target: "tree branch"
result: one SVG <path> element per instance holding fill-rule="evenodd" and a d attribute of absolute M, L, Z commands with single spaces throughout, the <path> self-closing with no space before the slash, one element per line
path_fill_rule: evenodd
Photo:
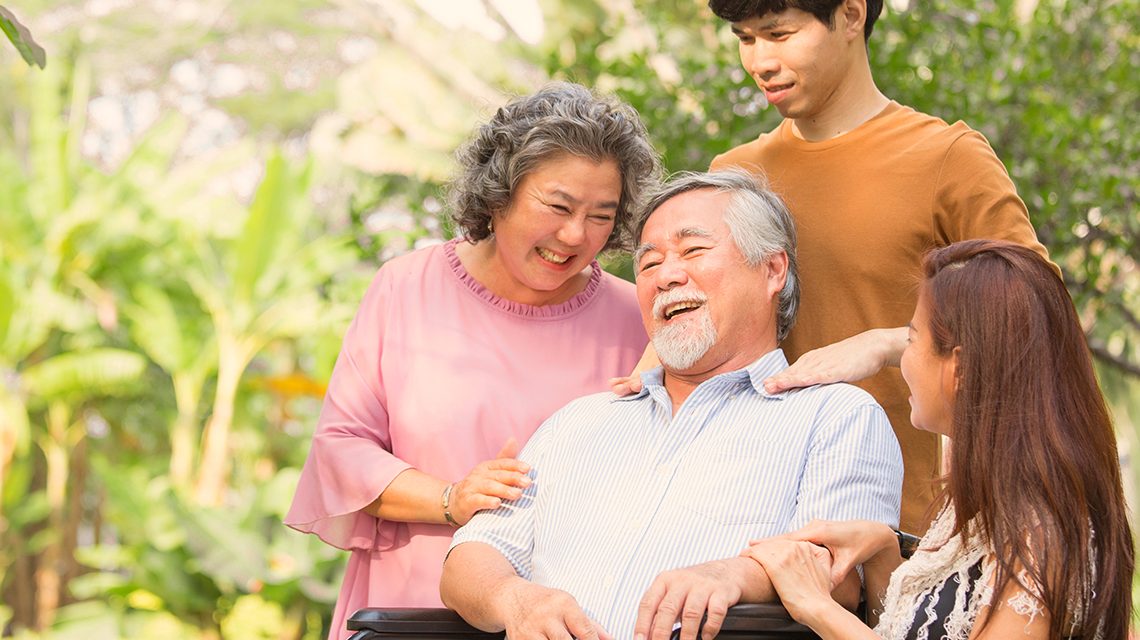
<path fill-rule="evenodd" d="M 1114 354 L 1109 350 L 1104 342 L 1091 336 L 1086 335 L 1086 340 L 1089 348 L 1093 355 L 1105 363 L 1119 370 L 1124 373 L 1134 377 L 1140 378 L 1140 363 L 1131 362 L 1125 356 Z"/>

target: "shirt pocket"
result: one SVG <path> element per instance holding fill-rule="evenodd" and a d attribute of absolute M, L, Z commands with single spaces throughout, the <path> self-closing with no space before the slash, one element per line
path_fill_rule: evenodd
<path fill-rule="evenodd" d="M 738 454 L 714 454 L 694 461 L 684 479 L 686 487 L 680 503 L 682 508 L 709 520 L 728 525 L 773 523 L 778 519 L 779 513 L 785 506 L 773 493 L 783 495 L 787 488 L 781 484 L 790 486 L 795 482 L 794 478 L 781 479 L 771 477 L 771 473 L 762 468 L 762 462 L 756 458 Z"/>

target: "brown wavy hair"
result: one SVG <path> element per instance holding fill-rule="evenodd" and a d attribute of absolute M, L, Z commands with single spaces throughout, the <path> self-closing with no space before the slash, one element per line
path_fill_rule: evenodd
<path fill-rule="evenodd" d="M 645 127 L 634 108 L 612 97 L 596 94 L 581 85 L 565 82 L 552 82 L 531 95 L 518 97 L 499 109 L 489 121 L 477 128 L 473 137 L 456 152 L 458 171 L 450 186 L 451 217 L 466 240 L 474 243 L 490 236 L 489 224 L 493 213 L 507 209 L 521 180 L 545 162 L 569 154 L 601 162 L 610 158 L 617 164 L 622 184 L 613 230 L 603 249 L 628 248 L 633 215 L 647 189 L 657 184 L 661 173 L 659 156 L 649 141 Z"/>
<path fill-rule="evenodd" d="M 994 598 L 1025 568 L 1030 585 L 1020 585 L 1032 593 L 1034 586 L 1050 616 L 1050 637 L 1067 637 L 1078 631 L 1091 639 L 1099 629 L 1106 638 L 1126 638 L 1130 619 L 1134 549 L 1123 492 L 1116 442 L 1108 409 L 1098 385 L 1083 332 L 1069 294 L 1046 260 L 1026 247 L 998 241 L 971 240 L 932 251 L 925 257 L 921 299 L 927 305 L 936 353 L 947 355 L 959 347 L 957 391 L 953 409 L 949 469 L 944 494 L 956 511 L 955 534 L 978 533 L 992 545 L 997 563 Z"/>

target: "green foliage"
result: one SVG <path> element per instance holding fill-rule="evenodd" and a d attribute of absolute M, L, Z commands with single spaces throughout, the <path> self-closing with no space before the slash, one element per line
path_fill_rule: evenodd
<path fill-rule="evenodd" d="M 961 119 L 986 135 L 1010 172 L 1042 240 L 1062 269 L 1088 330 L 1090 347 L 1105 364 L 1106 376 L 1140 376 L 1140 219 L 1137 215 L 1140 182 L 1140 116 L 1140 87 L 1132 71 L 1140 61 L 1140 0 L 1026 3 L 1015 0 L 924 0 L 883 15 L 870 41 L 871 61 L 877 84 L 890 98 L 952 122 Z M 780 120 L 775 110 L 761 110 L 762 100 L 737 60 L 735 39 L 700 1 L 678 3 L 674 10 L 662 11 L 655 3 L 637 3 L 638 11 L 581 0 L 563 2 L 561 19 L 550 21 L 552 32 L 536 55 L 551 76 L 579 81 L 612 91 L 638 108 L 670 170 L 705 169 L 714 156 L 773 127 Z M 1030 14 L 1018 15 L 1022 6 L 1033 8 Z"/>
<path fill-rule="evenodd" d="M 280 524 L 308 439 L 274 439 L 278 448 L 260 448 L 243 458 L 233 477 L 247 477 L 252 488 L 227 490 L 237 509 L 202 504 L 190 491 L 191 474 L 208 459 L 198 448 L 205 415 L 237 414 L 242 421 L 230 426 L 240 442 L 246 432 L 282 431 L 285 415 L 272 424 L 244 409 L 268 391 L 242 388 L 244 368 L 254 361 L 261 377 L 284 376 L 310 381 L 309 368 L 327 375 L 335 350 L 319 363 L 297 357 L 257 359 L 273 344 L 302 340 L 311 345 L 338 339 L 365 284 L 349 278 L 352 290 L 331 301 L 322 290 L 341 290 L 340 275 L 353 256 L 342 237 L 316 229 L 309 200 L 311 163 L 271 151 L 250 206 L 210 195 L 213 185 L 238 163 L 256 161 L 247 145 L 216 154 L 211 163 L 190 162 L 171 169 L 187 127 L 177 116 L 159 121 L 117 167 L 105 172 L 77 154 L 85 122 L 73 106 L 88 101 L 89 69 L 82 60 L 22 78 L 15 89 L 29 100 L 27 137 L 9 128 L 3 133 L 24 145 L 0 147 L 0 200 L 10 206 L 0 220 L 0 344 L 0 586 L 15 628 L 50 627 L 57 638 L 92 629 L 102 637 L 197 637 L 220 627 L 254 630 L 258 611 L 277 610 L 274 637 L 299 636 L 328 613 L 344 556 L 313 538 L 293 533 Z M 61 606 L 45 616 L 20 580 L 31 571 L 37 576 L 36 598 L 55 597 Z M 52 566 L 66 588 L 51 594 L 38 587 Z M 207 391 L 231 384 L 231 395 L 201 406 Z M 72 549 L 78 529 L 94 530 L 97 542 Z M 310 423 L 316 408 L 304 405 L 295 419 Z M 222 439 L 222 463 L 239 446 Z M 231 473 L 221 466 L 223 489 Z"/>
<path fill-rule="evenodd" d="M 75 402 L 86 397 L 122 395 L 129 392 L 140 379 L 146 364 L 145 358 L 134 352 L 119 349 L 99 348 L 58 354 L 29 366 L 22 371 L 22 384 L 29 398 L 40 405 L 53 401 Z"/>
<path fill-rule="evenodd" d="M 15 64 L 0 85 L 0 353 L 0 624 L 19 631 L 39 626 L 54 637 L 207 638 L 324 638 L 345 554 L 281 525 L 344 329 L 379 261 L 454 233 L 445 219 L 443 184 L 452 169 L 451 152 L 507 94 L 528 92 L 549 78 L 572 79 L 617 94 L 639 109 L 670 170 L 704 169 L 714 155 L 772 128 L 778 121 L 739 66 L 733 38 L 700 0 L 671 3 L 543 0 L 546 35 L 536 45 L 525 42 L 504 25 L 505 37 L 492 47 L 470 30 L 451 31 L 430 20 L 413 0 L 282 3 L 254 0 L 226 7 L 221 17 L 172 29 L 145 8 L 132 6 L 54 36 L 67 52 L 39 71 Z M 985 134 L 1006 163 L 1043 239 L 1064 271 L 1089 333 L 1104 387 L 1122 426 L 1140 421 L 1137 261 L 1140 89 L 1132 70 L 1140 65 L 1140 0 L 1042 1 L 1035 4 L 1010 0 L 922 0 L 883 16 L 870 43 L 877 83 L 890 97 L 948 120 L 964 120 Z M 258 65 L 271 80 L 210 104 L 239 118 L 251 136 L 188 158 L 183 145 L 195 126 L 188 115 L 167 114 L 135 140 L 123 159 L 104 167 L 81 154 L 92 96 L 112 84 L 106 61 L 147 42 L 147 57 L 132 53 L 124 64 L 141 75 L 189 58 Z M 54 566 L 63 585 L 54 618 L 40 619 L 23 580 Z M 376 50 L 346 70 L 330 73 L 339 37 L 371 37 Z M 320 79 L 308 89 L 290 89 L 279 77 L 300 59 L 312 59 Z M 293 57 L 242 48 L 284 34 L 296 44 Z M 250 197 L 236 197 L 227 185 L 252 166 L 260 177 Z M 48 12 L 90 3 L 33 1 L 23 5 Z M 606 268 L 631 278 L 628 258 L 606 256 Z M 1122 428 L 1122 441 L 1140 452 L 1136 433 Z M 0 10 L 6 35 L 18 25 Z"/>
<path fill-rule="evenodd" d="M 46 64 L 46 55 L 44 49 L 36 43 L 29 31 L 23 26 L 11 12 L 0 5 L 0 29 L 19 52 L 21 56 L 28 65 L 35 65 L 43 69 Z"/>
<path fill-rule="evenodd" d="M 1025 20 L 1018 19 L 1014 0 L 976 0 L 972 2 L 933 0 L 884 20 L 885 33 L 877 33 L 871 49 L 881 85 L 888 93 L 917 108 L 951 120 L 962 119 L 984 133 L 1001 156 L 1026 203 L 1038 234 L 1064 272 L 1077 305 L 1090 327 L 1090 346 L 1110 367 L 1108 375 L 1140 374 L 1140 324 L 1137 320 L 1140 247 L 1140 218 L 1136 215 L 1140 185 L 1140 140 L 1128 133 L 1140 129 L 1140 87 L 1128 68 L 1140 62 L 1140 39 L 1136 35 L 1140 3 L 1135 0 L 1099 0 L 1091 2 L 1041 2 Z M 942 35 L 932 42 L 931 31 L 937 27 Z"/>

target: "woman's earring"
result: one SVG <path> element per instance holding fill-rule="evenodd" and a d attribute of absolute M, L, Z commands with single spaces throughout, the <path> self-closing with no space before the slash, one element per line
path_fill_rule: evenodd
<path fill-rule="evenodd" d="M 494 221 L 493 216 L 488 218 L 487 229 L 489 235 L 494 235 L 494 224 L 493 226 Z"/>

